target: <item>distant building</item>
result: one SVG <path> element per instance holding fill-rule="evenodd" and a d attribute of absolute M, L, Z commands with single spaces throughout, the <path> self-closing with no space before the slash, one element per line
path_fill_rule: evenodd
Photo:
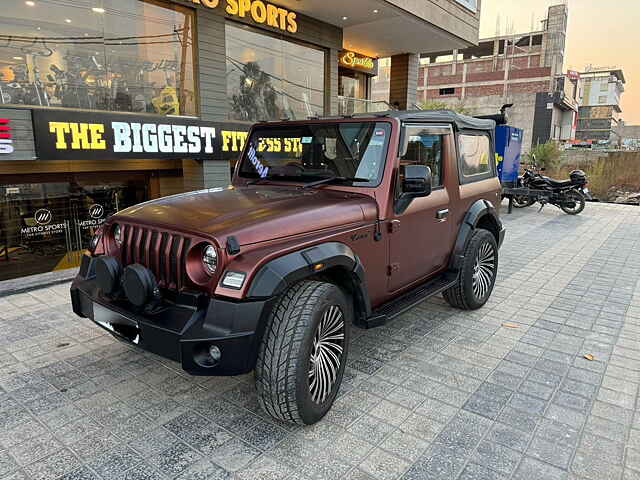
<path fill-rule="evenodd" d="M 576 75 L 564 75 L 563 71 L 568 13 L 567 5 L 556 5 L 549 8 L 540 30 L 518 35 L 504 35 L 479 40 L 479 45 L 464 49 L 443 51 L 436 53 L 423 55 L 418 80 L 418 103 L 431 102 L 443 103 L 449 106 L 462 106 L 472 114 L 487 114 L 496 113 L 504 103 L 513 103 L 510 124 L 525 129 L 524 149 L 528 150 L 533 145 L 546 142 L 550 139 L 570 141 L 574 138 L 579 97 L 579 91 Z"/>
<path fill-rule="evenodd" d="M 620 130 L 622 138 L 622 148 L 629 150 L 640 150 L 640 125 L 629 125 L 623 124 Z"/>
<path fill-rule="evenodd" d="M 622 93 L 624 92 L 625 78 L 622 70 L 617 68 L 592 68 L 580 74 L 580 83 L 583 94 L 582 105 L 579 110 L 579 118 L 576 139 L 618 147 L 622 145 L 623 136 L 621 130 L 621 116 L 622 110 L 620 105 Z"/>

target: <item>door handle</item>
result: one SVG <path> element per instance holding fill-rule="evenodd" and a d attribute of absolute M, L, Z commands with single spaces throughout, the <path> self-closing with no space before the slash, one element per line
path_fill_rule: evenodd
<path fill-rule="evenodd" d="M 436 215 L 436 219 L 440 220 L 444 220 L 448 217 L 449 213 L 449 209 L 445 209 L 437 211 Z"/>

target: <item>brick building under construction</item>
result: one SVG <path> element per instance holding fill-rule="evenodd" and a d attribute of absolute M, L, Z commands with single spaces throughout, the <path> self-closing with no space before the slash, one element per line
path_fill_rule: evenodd
<path fill-rule="evenodd" d="M 572 141 L 575 137 L 579 97 L 578 78 L 575 74 L 563 75 L 568 8 L 565 4 L 550 7 L 540 30 L 522 34 L 503 35 L 480 40 L 479 45 L 460 50 L 446 51 L 423 55 L 419 71 L 417 103 L 441 102 L 449 106 L 461 106 L 470 113 L 475 115 L 496 113 L 503 104 L 514 103 L 510 116 L 510 124 L 525 129 L 524 150 L 528 151 L 531 146 L 553 139 L 561 141 Z"/>

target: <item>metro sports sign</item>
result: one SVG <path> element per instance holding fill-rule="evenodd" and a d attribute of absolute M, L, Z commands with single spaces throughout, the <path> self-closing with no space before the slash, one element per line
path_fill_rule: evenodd
<path fill-rule="evenodd" d="M 90 112 L 74 112 L 70 116 L 68 112 L 53 110 L 36 110 L 32 112 L 37 157 L 43 160 L 124 159 L 181 159 L 185 158 L 210 159 L 222 152 L 240 150 L 246 136 L 247 126 L 224 123 L 212 123 L 189 118 L 147 116 Z"/>

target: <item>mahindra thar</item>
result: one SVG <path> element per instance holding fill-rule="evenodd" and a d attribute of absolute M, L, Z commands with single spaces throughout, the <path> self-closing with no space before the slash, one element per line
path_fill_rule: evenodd
<path fill-rule="evenodd" d="M 118 339 L 177 362 L 190 374 L 228 376 L 254 372 L 260 405 L 274 418 L 313 425 L 327 413 L 336 397 L 345 369 L 352 325 L 362 328 L 380 327 L 428 297 L 441 293 L 453 307 L 470 310 L 484 306 L 492 292 L 498 268 L 498 250 L 505 234 L 498 212 L 502 190 L 496 175 L 493 121 L 461 116 L 448 111 L 386 112 L 375 115 L 261 123 L 252 126 L 229 188 L 210 189 L 161 198 L 126 209 L 111 217 L 93 240 L 71 287 L 73 311 L 91 320 Z"/>

